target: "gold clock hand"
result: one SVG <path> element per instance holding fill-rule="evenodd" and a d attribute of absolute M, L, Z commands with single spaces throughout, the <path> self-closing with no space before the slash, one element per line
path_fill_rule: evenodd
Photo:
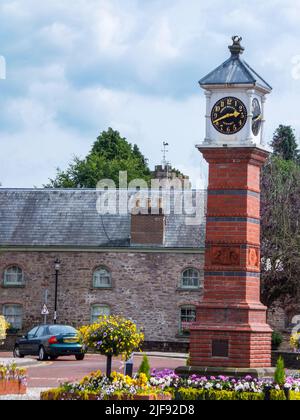
<path fill-rule="evenodd" d="M 231 117 L 235 117 L 235 118 L 239 116 L 241 113 L 237 111 L 233 112 L 235 113 L 229 113 L 213 121 L 214 125 L 215 124 L 218 122 Z"/>
<path fill-rule="evenodd" d="M 262 115 L 258 115 L 258 116 L 253 118 L 253 122 L 257 122 L 255 121 L 262 119 Z"/>

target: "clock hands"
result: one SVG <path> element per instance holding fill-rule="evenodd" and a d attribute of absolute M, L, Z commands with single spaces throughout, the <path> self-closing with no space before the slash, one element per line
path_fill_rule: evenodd
<path fill-rule="evenodd" d="M 225 115 L 213 121 L 214 125 L 215 124 L 218 122 L 228 118 L 233 117 L 237 118 L 237 117 L 242 114 L 241 113 L 237 111 L 233 112 L 235 113 L 228 113 Z"/>
<path fill-rule="evenodd" d="M 253 121 L 254 122 L 255 122 L 262 119 L 262 115 L 261 114 L 257 116 L 252 119 Z"/>

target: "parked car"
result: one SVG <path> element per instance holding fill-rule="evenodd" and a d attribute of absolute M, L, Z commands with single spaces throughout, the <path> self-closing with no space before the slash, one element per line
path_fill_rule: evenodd
<path fill-rule="evenodd" d="M 83 360 L 85 356 L 85 350 L 83 346 L 80 342 L 79 332 L 74 327 L 63 325 L 42 325 L 34 328 L 26 335 L 16 341 L 14 349 L 14 356 L 17 358 L 23 358 L 28 355 L 33 356 L 38 356 L 38 360 L 45 361 L 49 359 L 55 360 L 60 356 L 75 356 L 76 360 Z"/>

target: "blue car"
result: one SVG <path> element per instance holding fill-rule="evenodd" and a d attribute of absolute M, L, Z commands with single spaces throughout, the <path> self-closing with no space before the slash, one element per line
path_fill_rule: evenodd
<path fill-rule="evenodd" d="M 16 341 L 14 349 L 14 357 L 19 358 L 23 358 L 26 356 L 38 356 L 39 361 L 55 360 L 60 356 L 75 356 L 76 360 L 80 361 L 84 360 L 85 354 L 85 350 L 80 341 L 80 334 L 76 329 L 70 326 L 62 325 L 42 325 L 34 328 L 26 335 Z"/>

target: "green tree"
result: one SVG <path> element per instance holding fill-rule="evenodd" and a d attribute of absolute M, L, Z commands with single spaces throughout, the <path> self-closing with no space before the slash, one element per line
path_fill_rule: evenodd
<path fill-rule="evenodd" d="M 281 387 L 283 387 L 285 383 L 286 379 L 285 366 L 283 358 L 280 356 L 277 361 L 275 373 L 274 378 L 275 383 Z"/>
<path fill-rule="evenodd" d="M 119 171 L 127 171 L 128 181 L 129 182 L 135 179 L 143 179 L 148 182 L 150 181 L 150 171 L 148 167 L 147 161 L 140 151 L 137 145 L 132 146 L 125 138 L 121 137 L 119 132 L 109 128 L 108 130 L 101 133 L 94 144 L 89 154 L 83 160 L 76 156 L 65 171 L 57 168 L 57 173 L 55 178 L 50 180 L 49 184 L 44 186 L 47 188 L 95 188 L 98 182 L 103 179 L 112 179 L 119 188 Z"/>
<path fill-rule="evenodd" d="M 295 136 L 294 131 L 291 126 L 280 125 L 275 131 L 271 145 L 273 148 L 273 154 L 276 156 L 281 158 L 285 160 L 289 160 L 294 161 L 300 163 L 300 156 L 297 141 Z"/>
<path fill-rule="evenodd" d="M 292 313 L 293 307 L 299 296 L 300 253 L 299 255 L 300 243 L 300 166 L 296 163 L 292 161 L 286 161 L 281 158 L 272 156 L 264 167 L 262 175 L 261 214 L 262 218 L 262 239 L 261 243 L 262 249 L 262 299 L 267 306 L 271 306 L 274 301 L 281 300 L 287 310 L 290 307 Z"/>
<path fill-rule="evenodd" d="M 138 374 L 144 373 L 147 377 L 148 381 L 150 379 L 151 375 L 151 370 L 148 358 L 145 354 L 143 358 L 143 359 L 138 371 Z"/>

